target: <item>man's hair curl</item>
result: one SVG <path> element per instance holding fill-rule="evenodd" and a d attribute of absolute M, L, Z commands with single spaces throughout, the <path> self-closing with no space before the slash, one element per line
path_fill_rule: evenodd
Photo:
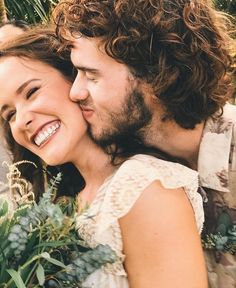
<path fill-rule="evenodd" d="M 230 21 L 226 15 L 215 10 L 207 0 L 95 0 L 69 0 L 58 6 L 54 14 L 57 25 L 57 34 L 65 40 L 69 34 L 73 36 L 100 37 L 104 46 L 106 53 L 117 61 L 126 64 L 134 75 L 150 84 L 156 97 L 163 103 L 166 111 L 165 119 L 173 119 L 182 127 L 190 129 L 194 128 L 196 124 L 205 120 L 223 107 L 231 95 L 231 78 L 228 72 L 232 62 L 230 54 L 230 48 L 233 40 L 230 35 Z"/>

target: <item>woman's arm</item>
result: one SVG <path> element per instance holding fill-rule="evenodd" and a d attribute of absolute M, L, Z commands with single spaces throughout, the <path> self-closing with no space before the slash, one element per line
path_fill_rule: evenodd
<path fill-rule="evenodd" d="M 128 214 L 123 217 L 119 221 L 121 228 L 124 246 L 125 262 L 125 268 L 128 274 L 129 283 L 131 288 L 207 288 L 207 280 L 206 271 L 200 237 L 198 233 L 193 210 L 190 202 L 184 190 L 182 189 L 165 189 L 158 181 L 154 181 L 147 189 L 145 189 Z"/>

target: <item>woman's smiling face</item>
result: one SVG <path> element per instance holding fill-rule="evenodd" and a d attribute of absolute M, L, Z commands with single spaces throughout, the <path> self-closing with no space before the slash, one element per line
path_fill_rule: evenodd
<path fill-rule="evenodd" d="M 10 128 L 15 141 L 43 159 L 48 165 L 55 165 L 74 161 L 77 155 L 76 151 L 85 134 L 87 138 L 87 126 L 82 116 L 81 110 L 78 105 L 69 99 L 69 93 L 71 84 L 59 71 L 45 63 L 39 61 L 28 59 L 24 59 L 17 57 L 3 57 L 0 61 L 0 99 L 1 117 L 9 122 Z"/>

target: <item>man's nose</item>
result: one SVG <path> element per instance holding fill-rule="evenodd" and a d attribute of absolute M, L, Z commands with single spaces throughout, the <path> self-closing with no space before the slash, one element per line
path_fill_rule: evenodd
<path fill-rule="evenodd" d="M 82 80 L 83 81 L 76 79 L 75 80 L 71 88 L 69 96 L 71 100 L 75 102 L 79 102 L 79 101 L 87 99 L 89 95 L 89 91 L 88 90 L 82 82 L 84 81 Z"/>

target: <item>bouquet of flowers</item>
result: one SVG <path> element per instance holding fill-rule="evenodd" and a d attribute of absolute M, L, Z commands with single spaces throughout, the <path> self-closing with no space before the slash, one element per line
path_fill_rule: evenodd
<path fill-rule="evenodd" d="M 233 221 L 230 215 L 227 211 L 223 211 L 219 216 L 216 223 L 216 227 L 214 233 L 203 235 L 202 243 L 204 248 L 210 250 L 220 251 L 227 252 L 231 253 L 232 255 L 236 255 L 236 225 Z"/>
<path fill-rule="evenodd" d="M 34 200 L 32 192 L 25 195 L 17 202 L 17 207 L 13 210 L 9 208 L 9 204 L 3 199 L 0 200 L 0 288 L 11 288 L 15 287 L 19 288 L 56 287 L 80 287 L 85 278 L 106 263 L 113 263 L 116 259 L 116 255 L 108 245 L 99 245 L 91 250 L 82 239 L 80 239 L 75 228 L 75 219 L 77 207 L 74 199 L 66 198 L 62 198 L 54 204 L 53 199 L 62 175 L 59 173 L 52 181 L 46 192 L 44 192 L 38 204 Z M 16 166 L 22 163 L 15 163 L 11 169 L 11 173 L 21 175 Z M 13 187 L 20 189 L 26 184 L 25 180 L 21 179 L 21 183 L 14 184 Z"/>

